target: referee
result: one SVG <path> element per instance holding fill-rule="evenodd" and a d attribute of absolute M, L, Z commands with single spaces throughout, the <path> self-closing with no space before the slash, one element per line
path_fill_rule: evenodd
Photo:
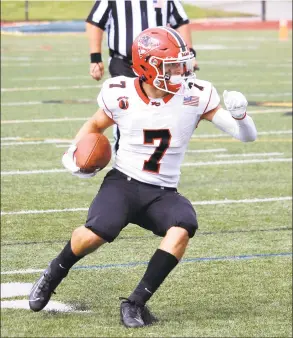
<path fill-rule="evenodd" d="M 107 32 L 109 53 L 109 71 L 112 77 L 123 75 L 129 77 L 134 77 L 136 76 L 132 70 L 131 50 L 133 41 L 141 32 L 147 28 L 159 26 L 169 26 L 177 30 L 184 39 L 192 52 L 196 55 L 196 53 L 192 47 L 191 33 L 188 25 L 189 20 L 179 0 L 97 0 L 94 5 L 86 21 L 87 32 L 90 46 L 90 74 L 94 80 L 101 80 L 104 74 L 104 65 L 102 59 L 102 43 L 104 30 Z M 117 152 L 119 146 L 118 143 L 120 135 L 118 128 L 113 129 L 115 142 L 113 151 Z M 195 63 L 195 70 L 197 66 Z"/>

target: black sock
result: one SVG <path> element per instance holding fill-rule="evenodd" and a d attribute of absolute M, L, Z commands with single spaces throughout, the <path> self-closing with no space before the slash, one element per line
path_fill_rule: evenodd
<path fill-rule="evenodd" d="M 178 259 L 173 255 L 167 252 L 157 248 L 149 263 L 146 271 L 143 277 L 138 285 L 131 295 L 130 294 L 129 300 L 133 301 L 139 305 L 144 305 L 151 297 L 163 282 L 167 276 L 173 269 L 178 263 Z"/>
<path fill-rule="evenodd" d="M 68 270 L 77 262 L 83 257 L 76 256 L 72 251 L 71 246 L 71 241 L 69 241 L 65 246 L 58 256 L 52 261 L 50 265 L 52 273 L 56 272 L 58 273 L 63 272 L 67 274 Z"/>

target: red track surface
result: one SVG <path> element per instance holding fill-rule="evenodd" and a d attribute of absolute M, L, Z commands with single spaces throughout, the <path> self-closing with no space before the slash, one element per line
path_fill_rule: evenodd
<path fill-rule="evenodd" d="M 194 30 L 279 30 L 279 21 L 264 21 L 266 22 L 258 21 L 244 21 L 240 22 L 230 21 L 209 21 L 205 22 L 191 22 L 191 29 Z M 287 27 L 292 30 L 292 20 L 287 21 Z"/>

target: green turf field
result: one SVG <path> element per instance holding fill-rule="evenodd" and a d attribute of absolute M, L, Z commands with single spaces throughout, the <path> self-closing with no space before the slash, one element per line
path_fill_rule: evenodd
<path fill-rule="evenodd" d="M 1 337 L 255 337 L 292 337 L 292 306 L 291 302 L 292 250 L 291 232 L 292 228 L 292 169 L 292 42 L 279 42 L 275 31 L 201 32 L 193 34 L 194 47 L 198 50 L 199 77 L 213 82 L 221 95 L 224 89 L 242 91 L 251 103 L 269 102 L 267 107 L 251 105 L 249 109 L 259 131 L 257 142 L 244 144 L 224 135 L 208 123 L 201 123 L 192 139 L 184 162 L 179 190 L 193 202 L 198 214 L 200 228 L 196 236 L 192 239 L 182 262 L 172 273 L 148 304 L 160 320 L 159 324 L 135 331 L 126 329 L 119 324 L 119 296 L 127 297 L 140 279 L 152 254 L 160 242 L 159 238 L 133 224 L 123 231 L 117 240 L 79 262 L 51 299 L 69 311 L 47 311 L 33 313 L 25 309 L 28 290 L 49 262 L 62 248 L 69 238 L 72 230 L 85 222 L 86 210 L 100 185 L 106 170 L 89 180 L 78 179 L 63 171 L 61 160 L 63 152 L 85 119 L 95 112 L 96 106 L 94 102 L 101 84 L 93 81 L 88 75 L 88 47 L 85 35 L 35 36 L 2 36 L 2 81 L 1 100 L 2 104 L 1 143 L 2 212 L 1 281 Z M 89 100 L 83 104 L 77 100 Z M 110 129 L 106 134 L 112 138 Z"/>
<path fill-rule="evenodd" d="M 28 19 L 32 21 L 33 20 L 84 20 L 89 13 L 93 5 L 93 1 L 67 1 L 69 0 L 57 1 L 40 1 L 30 0 L 28 3 Z M 254 15 L 237 12 L 227 12 L 216 9 L 206 9 L 196 6 L 188 4 L 184 4 L 185 11 L 190 19 L 212 18 L 231 17 L 249 17 Z M 21 21 L 26 19 L 25 0 L 1 0 L 1 21 Z"/>

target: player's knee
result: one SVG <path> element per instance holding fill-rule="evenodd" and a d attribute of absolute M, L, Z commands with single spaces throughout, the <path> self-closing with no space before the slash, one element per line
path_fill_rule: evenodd
<path fill-rule="evenodd" d="M 198 223 L 196 218 L 193 222 L 185 223 L 186 222 L 181 222 L 175 226 L 185 229 L 189 238 L 192 238 L 195 234 L 195 233 L 198 228 Z"/>
<path fill-rule="evenodd" d="M 91 248 L 97 248 L 106 242 L 105 240 L 90 230 L 83 226 L 74 230 L 72 236 L 72 237 L 76 243 L 77 242 L 84 247 Z"/>

